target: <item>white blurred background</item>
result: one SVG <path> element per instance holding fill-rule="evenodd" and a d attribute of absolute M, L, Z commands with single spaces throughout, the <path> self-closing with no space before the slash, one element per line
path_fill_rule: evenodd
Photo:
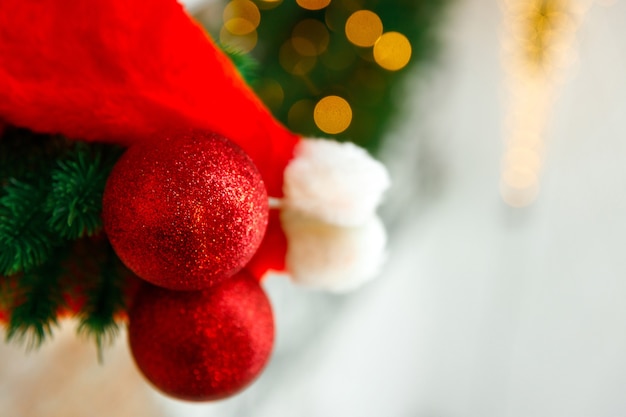
<path fill-rule="evenodd" d="M 239 396 L 215 404 L 190 404 L 167 399 L 150 388 L 135 371 L 123 336 L 105 355 L 105 365 L 98 365 L 93 344 L 75 339 L 73 322 L 65 322 L 53 341 L 37 352 L 25 353 L 20 345 L 0 345 L 0 415 L 10 417 L 33 416 L 129 416 L 380 417 L 625 417 L 626 413 L 626 4 L 621 0 L 591 4 L 576 32 L 576 55 L 565 82 L 557 86 L 557 96 L 544 134 L 545 147 L 538 200 L 526 208 L 511 208 L 503 202 L 499 192 L 509 89 L 505 81 L 502 50 L 502 4 L 487 0 L 455 0 L 442 27 L 442 43 L 439 61 L 425 73 L 415 74 L 406 87 L 410 92 L 381 156 L 392 173 L 395 185 L 383 210 L 390 233 L 389 260 L 379 279 L 354 294 L 335 296 L 298 289 L 282 278 L 274 277 L 265 282 L 275 308 L 278 330 L 277 346 L 269 366 L 256 383 Z"/>

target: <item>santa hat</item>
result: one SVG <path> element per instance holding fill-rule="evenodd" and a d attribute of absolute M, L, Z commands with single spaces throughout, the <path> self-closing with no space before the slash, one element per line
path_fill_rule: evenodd
<path fill-rule="evenodd" d="M 358 147 L 323 139 L 303 139 L 278 123 L 245 83 L 230 61 L 174 0 L 95 2 L 44 0 L 32 1 L 4 0 L 0 17 L 0 123 L 24 127 L 43 133 L 58 133 L 75 140 L 114 143 L 126 146 L 158 140 L 164 132 L 192 129 L 215 132 L 238 144 L 250 157 L 262 176 L 273 208 L 264 241 L 247 267 L 260 280 L 268 271 L 289 272 L 294 281 L 313 287 L 335 290 L 351 288 L 375 275 L 383 257 L 385 234 L 375 210 L 389 184 L 388 174 L 383 166 Z"/>

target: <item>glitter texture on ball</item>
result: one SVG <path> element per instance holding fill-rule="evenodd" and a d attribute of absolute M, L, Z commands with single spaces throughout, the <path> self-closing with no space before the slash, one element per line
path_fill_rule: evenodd
<path fill-rule="evenodd" d="M 268 221 L 268 199 L 265 187 L 259 173 L 250 158 L 235 144 L 219 135 L 194 133 L 165 138 L 157 142 L 133 145 L 118 161 L 107 182 L 103 199 L 103 219 L 106 233 L 120 259 L 138 276 L 156 285 L 175 290 L 201 290 L 220 282 L 238 272 L 252 257 L 262 240 Z"/>
<path fill-rule="evenodd" d="M 274 321 L 269 300 L 257 281 L 246 272 L 241 272 L 230 279 L 205 291 L 173 291 L 154 286 L 146 283 L 137 294 L 129 314 L 129 344 L 137 366 L 148 380 L 163 393 L 182 400 L 199 401 L 215 400 L 231 396 L 249 385 L 263 369 L 271 353 L 274 337 Z"/>

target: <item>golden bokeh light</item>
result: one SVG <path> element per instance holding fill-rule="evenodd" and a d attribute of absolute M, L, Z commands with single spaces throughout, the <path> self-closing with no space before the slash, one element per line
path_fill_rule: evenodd
<path fill-rule="evenodd" d="M 388 32 L 380 36 L 374 45 L 373 53 L 376 63 L 386 70 L 396 71 L 402 69 L 407 65 L 411 57 L 412 50 L 411 45 L 407 37 L 400 33 L 396 32 Z"/>
<path fill-rule="evenodd" d="M 221 44 L 228 47 L 240 52 L 247 53 L 253 50 L 257 44 L 258 40 L 258 35 L 256 31 L 251 32 L 244 35 L 234 35 L 228 30 L 224 27 L 220 30 L 219 39 Z"/>
<path fill-rule="evenodd" d="M 318 56 L 327 50 L 330 40 L 330 36 L 328 30 L 324 24 L 318 20 L 312 19 L 307 19 L 298 23 L 293 29 L 291 41 L 294 48 L 301 56 Z"/>
<path fill-rule="evenodd" d="M 360 10 L 353 13 L 346 22 L 345 27 L 345 32 L 348 40 L 357 46 L 364 47 L 370 47 L 374 45 L 378 38 L 382 35 L 383 29 L 383 25 L 381 19 L 374 12 L 367 10 Z"/>
<path fill-rule="evenodd" d="M 317 60 L 316 56 L 304 56 L 298 53 L 295 49 L 292 42 L 288 39 L 281 47 L 279 53 L 279 63 L 288 73 L 301 76 L 307 74 L 315 67 Z"/>
<path fill-rule="evenodd" d="M 320 10 L 326 7 L 330 4 L 331 0 L 297 0 L 298 5 L 303 8 L 309 10 Z"/>
<path fill-rule="evenodd" d="M 246 35 L 256 30 L 260 22 L 260 12 L 257 6 L 250 0 L 233 0 L 227 4 L 223 12 L 224 27 L 231 33 L 235 35 Z"/>
<path fill-rule="evenodd" d="M 350 126 L 352 119 L 352 110 L 349 103 L 344 99 L 338 96 L 331 95 L 323 98 L 316 104 L 314 111 L 314 120 L 319 129 L 328 134 L 337 134 L 344 131 Z"/>

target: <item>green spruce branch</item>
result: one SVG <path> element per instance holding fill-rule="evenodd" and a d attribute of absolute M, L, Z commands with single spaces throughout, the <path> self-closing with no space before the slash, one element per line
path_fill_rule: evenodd
<path fill-rule="evenodd" d="M 40 135 L 36 136 L 39 142 L 34 144 L 31 133 L 18 129 L 10 129 L 0 141 L 0 154 L 6 162 L 0 182 L 3 186 L 0 192 L 0 275 L 10 275 L 29 270 L 42 264 L 49 258 L 51 250 L 66 241 L 96 234 L 101 228 L 101 202 L 106 180 L 115 162 L 122 152 L 119 148 L 101 145 L 93 145 L 65 140 L 62 147 L 57 136 L 49 136 L 51 144 Z M 31 144 L 33 155 L 25 154 L 20 145 L 20 131 L 24 134 L 26 143 Z M 16 151 L 24 159 L 12 161 L 10 151 Z M 41 148 L 55 150 L 49 154 L 41 155 Z"/>
<path fill-rule="evenodd" d="M 105 242 L 105 254 L 106 258 L 102 264 L 94 286 L 86 291 L 86 301 L 79 314 L 79 320 L 78 333 L 93 338 L 97 346 L 99 359 L 102 363 L 102 352 L 105 345 L 111 344 L 119 332 L 119 325 L 115 318 L 116 314 L 126 310 L 124 295 L 124 277 L 121 271 L 122 265 L 109 243 Z"/>
<path fill-rule="evenodd" d="M 62 238 L 73 240 L 85 236 L 92 236 L 101 230 L 102 225 L 101 216 L 103 191 L 108 176 L 120 152 L 116 150 L 110 151 L 103 145 L 89 146 L 83 143 L 77 143 L 73 150 L 63 159 L 58 161 L 50 174 L 52 184 L 46 207 L 48 214 L 48 225 L 52 231 Z"/>
<path fill-rule="evenodd" d="M 84 264 L 85 253 L 78 250 L 102 230 L 101 204 L 105 183 L 112 168 L 123 151 L 119 147 L 70 141 L 58 135 L 41 135 L 24 129 L 8 127 L 0 138 L 0 286 L 2 305 L 9 317 L 6 336 L 8 340 L 25 341 L 29 347 L 37 347 L 50 335 L 57 322 L 57 314 L 67 308 L 64 297 L 85 297 L 80 314 L 79 333 L 92 335 L 100 351 L 105 343 L 112 340 L 118 330 L 114 316 L 124 309 L 123 279 L 119 271 L 121 263 L 104 237 L 89 243 L 88 257 L 98 261 Z M 86 293 L 74 294 L 82 289 Z"/>
<path fill-rule="evenodd" d="M 58 244 L 58 239 L 49 231 L 46 223 L 47 217 L 44 208 L 48 192 L 48 187 L 44 179 L 36 179 L 31 183 L 27 183 L 14 178 L 8 178 L 3 189 L 3 194 L 0 198 L 0 275 L 11 275 L 21 272 L 26 272 L 42 264 L 48 260 L 52 251 Z"/>
<path fill-rule="evenodd" d="M 57 326 L 57 314 L 64 304 L 62 289 L 59 285 L 59 281 L 64 271 L 57 259 L 64 257 L 67 251 L 59 248 L 55 253 L 55 257 L 38 267 L 22 274 L 17 281 L 17 287 L 14 292 L 13 307 L 6 335 L 7 340 L 15 340 L 26 343 L 28 348 L 39 347 L 46 337 L 51 335 L 53 326 Z"/>

